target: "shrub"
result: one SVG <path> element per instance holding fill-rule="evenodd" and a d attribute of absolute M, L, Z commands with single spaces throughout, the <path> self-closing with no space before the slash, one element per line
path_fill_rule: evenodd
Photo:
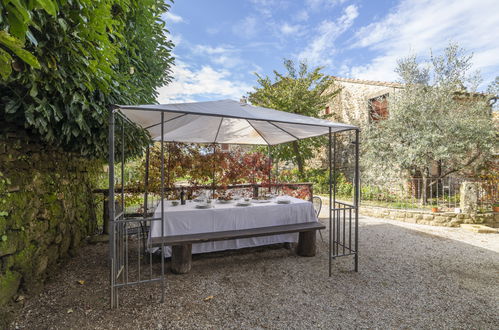
<path fill-rule="evenodd" d="M 0 20 L 3 24 L 1 37 L 9 34 L 25 53 L 6 48 L 4 42 L 6 38 L 0 38 L 0 69 L 14 69 L 11 74 L 3 74 L 0 83 L 0 122 L 10 122 L 25 128 L 45 142 L 85 156 L 103 158 L 107 156 L 107 135 L 108 109 L 111 104 L 155 103 L 156 89 L 170 81 L 171 51 L 173 44 L 168 39 L 161 17 L 170 7 L 162 0 L 119 0 L 27 1 L 12 1 L 0 11 Z M 149 141 L 147 133 L 127 123 L 126 148 L 127 155 L 139 154 Z M 47 10 L 41 10 L 32 3 L 54 4 Z M 18 17 L 21 12 L 26 20 L 12 24 L 13 17 Z M 6 52 L 13 60 L 4 63 Z M 19 54 L 31 54 L 31 61 L 26 62 L 27 57 Z M 123 123 L 118 117 L 118 127 Z M 37 65 L 25 65 L 36 61 Z"/>

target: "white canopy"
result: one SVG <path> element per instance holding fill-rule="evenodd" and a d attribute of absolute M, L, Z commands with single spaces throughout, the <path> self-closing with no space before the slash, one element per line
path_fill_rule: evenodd
<path fill-rule="evenodd" d="M 116 106 L 124 116 L 141 127 L 148 130 L 154 140 L 161 140 L 161 113 L 164 112 L 164 141 L 170 141 L 192 143 L 213 143 L 274 145 L 306 138 L 329 134 L 329 127 L 334 132 L 357 129 L 356 126 L 331 122 L 324 120 L 256 106 L 231 100 L 155 105 L 120 105 Z"/>

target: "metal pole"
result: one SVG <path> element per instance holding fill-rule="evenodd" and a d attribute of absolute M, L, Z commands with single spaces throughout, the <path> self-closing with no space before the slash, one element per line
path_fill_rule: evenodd
<path fill-rule="evenodd" d="M 144 212 L 143 217 L 145 218 L 147 217 L 148 205 L 148 195 L 149 175 L 149 168 L 150 152 L 150 148 L 148 145 L 146 149 L 145 169 L 144 188 Z"/>
<path fill-rule="evenodd" d="M 167 168 L 167 181 L 166 186 L 169 190 L 171 181 L 170 175 L 171 163 L 171 147 L 172 143 L 168 143 L 168 147 L 167 149 L 168 153 Z M 172 193 L 173 195 L 174 191 L 173 189 L 169 191 L 173 192 Z"/>
<path fill-rule="evenodd" d="M 216 177 L 215 179 L 216 173 L 216 168 L 215 170 L 216 164 L 216 159 L 215 161 L 216 153 L 216 145 L 214 142 L 213 146 L 212 171 L 213 169 L 212 180 L 212 194 L 211 198 L 214 199 L 215 195 L 215 191 Z"/>
<path fill-rule="evenodd" d="M 109 137 L 108 135 L 109 149 L 108 161 L 109 171 L 109 185 L 108 202 L 110 231 L 109 232 L 109 255 L 110 277 L 110 302 L 111 308 L 114 308 L 114 257 L 115 251 L 114 228 L 114 218 L 115 214 L 114 201 L 114 143 L 114 128 L 115 126 L 114 109 L 112 106 L 110 109 L 109 126 Z"/>
<path fill-rule="evenodd" d="M 356 138 L 355 145 L 355 193 L 354 197 L 355 215 L 355 271 L 358 272 L 358 231 L 359 209 L 359 203 L 360 181 L 359 155 L 359 137 L 360 133 L 358 128 L 355 131 L 355 140 Z"/>
<path fill-rule="evenodd" d="M 125 146 L 124 131 L 124 120 L 122 120 L 121 123 L 121 175 L 121 211 L 124 215 L 125 209 L 125 204 L 124 185 L 125 179 L 124 181 L 125 169 L 125 165 L 124 167 L 125 159 L 125 149 L 124 144 Z"/>
<path fill-rule="evenodd" d="M 161 186 L 160 190 L 161 198 L 161 238 L 162 236 L 161 243 L 161 285 L 162 291 L 161 298 L 161 302 L 164 302 L 165 284 L 164 277 L 165 271 L 164 258 L 165 260 L 164 241 L 164 225 L 165 227 L 164 218 L 164 194 L 165 188 L 164 183 L 164 113 L 162 110 L 161 115 L 161 157 Z"/>
<path fill-rule="evenodd" d="M 271 147 L 272 146 L 268 145 L 268 156 L 269 170 L 268 177 L 269 185 L 268 189 L 270 195 L 271 192 L 271 186 L 272 164 L 271 151 Z"/>
<path fill-rule="evenodd" d="M 143 218 L 146 219 L 148 214 L 148 200 L 149 172 L 150 150 L 149 144 L 146 148 L 145 163 L 145 167 L 144 190 L 144 195 L 143 214 Z M 141 233 L 142 234 L 138 235 L 140 241 L 141 236 L 145 235 L 145 229 L 147 226 L 147 221 L 141 221 Z M 140 243 L 139 241 L 138 247 L 139 251 L 138 256 L 138 276 L 140 281 Z M 145 237 L 142 237 L 143 251 L 144 255 L 146 252 L 146 242 Z"/>
<path fill-rule="evenodd" d="M 331 132 L 331 128 L 329 128 L 328 142 L 328 161 L 329 167 L 328 165 L 329 173 L 329 277 L 331 277 L 332 273 L 332 207 L 333 209 L 332 200 L 332 149 Z"/>
<path fill-rule="evenodd" d="M 122 118 L 121 123 L 121 170 L 121 215 L 118 220 L 124 219 L 125 207 L 125 195 L 124 191 L 125 179 L 125 165 L 124 167 L 125 159 L 125 136 L 124 121 Z M 126 232 L 126 223 L 120 225 L 121 234 L 119 238 L 121 247 L 121 254 L 122 262 L 120 262 L 120 269 L 125 263 L 125 276 L 122 277 L 124 281 L 128 281 L 128 239 L 127 241 L 128 236 Z M 123 244 L 123 234 L 125 234 L 125 244 Z M 119 303 L 117 299 L 117 306 Z M 125 249 L 125 251 L 122 250 Z"/>
<path fill-rule="evenodd" d="M 278 158 L 275 163 L 275 169 L 276 175 L 275 173 L 276 181 L 275 190 L 275 194 L 278 194 L 279 184 L 279 167 Z"/>
<path fill-rule="evenodd" d="M 338 175 L 336 165 L 336 152 L 337 138 L 336 133 L 333 133 L 333 178 L 334 182 L 333 189 L 333 209 L 335 209 L 333 213 L 333 238 L 336 234 L 336 238 L 333 245 L 333 253 L 335 256 L 338 255 L 339 248 L 338 243 L 339 239 L 338 234 L 339 236 L 339 224 L 338 219 L 339 221 L 340 209 L 336 210 L 336 198 L 337 180 Z"/>
<path fill-rule="evenodd" d="M 121 211 L 121 215 L 120 219 L 125 219 L 125 195 L 124 191 L 125 179 L 125 122 L 122 117 L 121 124 Z M 125 239 L 125 244 L 121 247 L 125 249 L 124 254 L 122 250 L 122 258 L 124 258 L 125 268 L 125 275 L 123 278 L 124 281 L 128 282 L 128 244 L 127 225 L 128 224 L 124 223 L 122 229 L 122 235 L 124 229 Z"/>

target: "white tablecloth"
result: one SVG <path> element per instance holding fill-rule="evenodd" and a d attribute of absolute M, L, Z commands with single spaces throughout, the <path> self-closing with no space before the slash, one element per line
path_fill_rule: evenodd
<path fill-rule="evenodd" d="M 265 203 L 254 203 L 250 206 L 236 206 L 235 202 L 228 204 L 223 204 L 213 201 L 214 208 L 206 209 L 195 209 L 195 202 L 189 202 L 185 205 L 171 206 L 171 202 L 165 201 L 164 205 L 165 221 L 164 231 L 165 235 L 175 235 L 244 229 L 259 227 L 318 221 L 312 203 L 301 199 L 289 197 L 291 204 L 279 204 L 275 202 Z M 201 253 L 242 248 L 288 242 L 298 242 L 298 233 L 287 234 L 250 238 L 193 244 L 191 253 Z M 161 237 L 161 221 L 152 221 L 150 235 L 156 237 Z M 155 211 L 154 217 L 161 217 L 161 207 L 159 204 Z M 167 257 L 171 255 L 171 247 L 166 247 L 165 252 Z"/>

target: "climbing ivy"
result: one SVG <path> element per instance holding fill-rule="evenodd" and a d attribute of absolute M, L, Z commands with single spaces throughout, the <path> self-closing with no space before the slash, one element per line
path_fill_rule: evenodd
<path fill-rule="evenodd" d="M 23 126 L 49 144 L 63 147 L 67 151 L 77 152 L 88 157 L 105 157 L 107 153 L 107 124 L 110 104 L 121 104 L 154 103 L 157 88 L 169 82 L 173 59 L 171 55 L 172 43 L 167 37 L 168 33 L 161 18 L 164 13 L 169 10 L 170 5 L 162 0 L 17 0 L 0 0 L 0 68 L 2 79 L 0 83 L 0 121 L 6 121 Z M 145 132 L 119 120 L 117 126 L 128 125 L 125 137 L 128 155 L 136 155 L 150 139 Z M 24 17 L 16 21 L 11 17 L 20 15 Z"/>

